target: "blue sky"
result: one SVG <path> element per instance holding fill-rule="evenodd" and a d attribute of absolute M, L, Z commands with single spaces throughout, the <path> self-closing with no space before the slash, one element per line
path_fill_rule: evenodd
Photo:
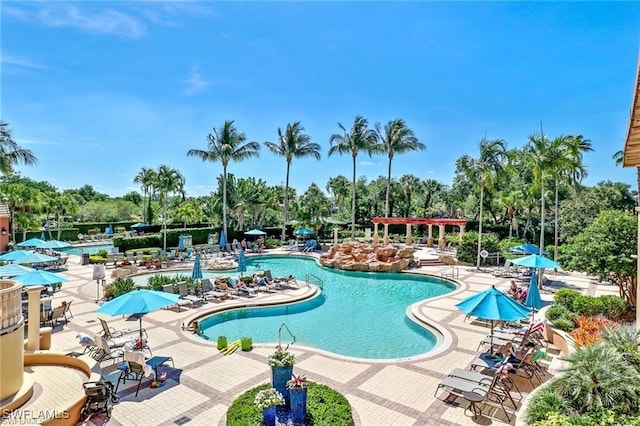
<path fill-rule="evenodd" d="M 351 157 L 327 157 L 329 135 L 338 131 L 338 121 L 349 128 L 356 115 L 363 115 L 372 123 L 403 117 L 427 147 L 426 151 L 396 156 L 392 168 L 393 177 L 408 173 L 452 184 L 455 160 L 466 153 L 476 157 L 478 143 L 482 137 L 505 139 L 509 148 L 522 146 L 542 121 L 546 135 L 581 134 L 592 141 L 595 152 L 586 155 L 588 186 L 607 179 L 635 184 L 635 170 L 616 167 L 610 156 L 624 147 L 640 43 L 640 2 L 529 3 L 515 2 L 156 2 L 1 2 L 1 118 L 8 122 L 16 140 L 36 153 L 38 166 L 18 168 L 26 177 L 48 181 L 61 190 L 89 184 L 114 197 L 140 188 L 131 181 L 141 168 L 168 164 L 185 174 L 187 195 L 204 195 L 213 189 L 222 166 L 185 156 L 190 148 L 206 149 L 206 135 L 230 118 L 251 141 L 276 141 L 277 128 L 300 120 L 314 141 L 322 146 L 322 160 L 293 160 L 290 183 L 301 193 L 314 181 L 324 189 L 328 178 L 340 174 L 351 177 Z M 230 165 L 229 172 L 241 177 L 256 176 L 275 186 L 285 181 L 285 162 L 263 149 L 260 158 Z M 359 155 L 357 173 L 371 180 L 386 173 L 387 157 Z"/>

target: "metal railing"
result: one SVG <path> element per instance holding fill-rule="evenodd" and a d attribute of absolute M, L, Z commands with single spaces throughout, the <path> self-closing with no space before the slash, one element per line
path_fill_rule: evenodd
<path fill-rule="evenodd" d="M 454 266 L 453 266 L 451 270 L 446 272 L 443 272 L 441 275 L 442 278 L 459 278 L 459 268 Z"/>
<path fill-rule="evenodd" d="M 322 291 L 323 289 L 323 283 L 322 279 L 310 273 L 308 273 L 307 272 L 305 281 L 306 281 L 308 285 L 313 284 L 320 288 Z"/>

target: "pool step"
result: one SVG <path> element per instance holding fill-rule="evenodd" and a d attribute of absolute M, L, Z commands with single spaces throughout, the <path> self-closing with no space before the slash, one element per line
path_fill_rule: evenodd
<path fill-rule="evenodd" d="M 420 259 L 420 266 L 441 266 L 445 264 L 438 258 L 430 258 L 428 259 Z"/>

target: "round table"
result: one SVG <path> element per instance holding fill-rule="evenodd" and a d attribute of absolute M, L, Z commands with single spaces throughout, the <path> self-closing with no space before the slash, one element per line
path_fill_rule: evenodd
<path fill-rule="evenodd" d="M 469 406 L 467 409 L 471 410 L 473 414 L 473 418 L 475 419 L 482 413 L 481 408 L 477 404 L 483 401 L 485 397 L 484 396 L 474 392 L 464 392 L 463 397 L 469 402 Z"/>

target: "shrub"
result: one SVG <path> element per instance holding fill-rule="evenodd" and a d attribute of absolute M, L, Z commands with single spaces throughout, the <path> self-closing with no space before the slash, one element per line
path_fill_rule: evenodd
<path fill-rule="evenodd" d="M 456 254 L 458 259 L 463 262 L 474 264 L 477 262 L 478 236 L 478 232 L 466 232 L 463 236 L 462 242 L 458 244 Z M 482 237 L 481 248 L 491 253 L 495 253 L 500 250 L 497 238 L 495 234 L 483 232 Z M 481 259 L 481 264 L 485 265 L 490 264 L 496 264 L 497 262 L 496 258 L 490 258 L 485 259 Z"/>
<path fill-rule="evenodd" d="M 307 407 L 307 420 L 306 424 L 318 426 L 331 425 L 352 426 L 354 422 L 351 407 L 346 398 L 330 387 L 312 382 L 308 382 Z M 255 396 L 262 390 L 270 388 L 270 384 L 266 383 L 248 390 L 238 397 L 232 404 L 226 414 L 228 426 L 253 426 L 263 424 L 262 410 L 254 405 Z"/>
<path fill-rule="evenodd" d="M 586 316 L 578 316 L 575 321 L 577 328 L 570 333 L 577 347 L 587 346 L 595 343 L 601 340 L 604 329 L 608 326 L 612 326 L 611 321 L 601 316 L 596 316 L 592 317 Z"/>
<path fill-rule="evenodd" d="M 564 331 L 569 331 L 575 328 L 575 324 L 574 323 L 570 318 L 564 316 L 559 318 L 553 322 L 553 325 L 557 328 Z"/>
<path fill-rule="evenodd" d="M 580 295 L 573 300 L 573 307 L 572 309 L 576 314 L 586 316 L 591 316 L 602 315 L 604 312 L 604 305 L 603 301 L 599 298 L 592 297 L 590 296 Z"/>
<path fill-rule="evenodd" d="M 573 303 L 576 298 L 582 296 L 582 295 L 579 291 L 570 289 L 560 289 L 555 293 L 554 298 L 554 302 L 559 305 L 565 306 L 568 310 L 573 310 Z"/>
<path fill-rule="evenodd" d="M 109 253 L 108 252 L 106 249 L 101 249 L 103 250 L 100 250 L 96 253 L 97 255 L 98 256 L 106 258 Z"/>
<path fill-rule="evenodd" d="M 604 295 L 599 297 L 603 304 L 603 315 L 610 319 L 615 320 L 621 318 L 628 306 L 627 302 L 619 296 L 611 295 Z"/>
<path fill-rule="evenodd" d="M 134 290 L 134 281 L 130 278 L 126 278 L 120 277 L 113 281 L 105 290 L 105 294 L 114 298 L 127 293 Z"/>
<path fill-rule="evenodd" d="M 106 257 L 104 257 L 97 255 L 90 255 L 89 258 L 89 263 L 92 264 L 97 264 L 106 263 Z"/>
<path fill-rule="evenodd" d="M 546 318 L 552 322 L 562 317 L 569 317 L 572 313 L 563 305 L 555 303 L 546 312 Z"/>
<path fill-rule="evenodd" d="M 532 399 L 526 413 L 527 424 L 532 424 L 547 419 L 549 414 L 555 413 L 562 414 L 569 414 L 569 407 L 564 398 L 554 391 L 552 389 L 546 388 L 537 393 Z"/>

